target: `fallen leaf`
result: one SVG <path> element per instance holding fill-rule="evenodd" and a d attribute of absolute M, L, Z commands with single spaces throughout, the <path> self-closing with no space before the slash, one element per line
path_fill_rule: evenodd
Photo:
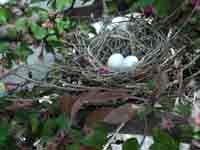
<path fill-rule="evenodd" d="M 88 105 L 93 105 L 104 104 L 110 102 L 118 102 L 116 101 L 124 102 L 130 99 L 137 100 L 139 99 L 140 100 L 144 101 L 144 99 L 133 96 L 132 96 L 127 92 L 117 90 L 109 91 L 92 90 L 88 92 L 85 92 L 79 95 L 79 96 L 75 102 L 72 107 L 71 116 L 72 120 L 74 121 L 76 118 L 77 114 L 82 107 L 87 104 Z"/>
<path fill-rule="evenodd" d="M 105 122 L 109 124 L 117 125 L 128 121 L 132 119 L 136 114 L 136 113 L 140 107 L 136 105 L 128 103 L 126 104 L 121 106 L 115 109 L 114 109 L 109 113 L 108 114 L 104 119 L 104 123 Z"/>
<path fill-rule="evenodd" d="M 105 107 L 107 108 L 99 108 L 92 112 L 88 114 L 87 118 L 86 118 L 84 126 L 84 129 L 87 129 L 95 127 L 96 123 L 103 121 L 106 115 L 111 112 L 114 108 L 108 107 L 109 108 Z"/>

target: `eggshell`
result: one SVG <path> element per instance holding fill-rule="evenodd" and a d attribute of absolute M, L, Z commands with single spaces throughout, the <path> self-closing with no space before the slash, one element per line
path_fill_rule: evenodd
<path fill-rule="evenodd" d="M 123 55 L 122 55 L 119 53 L 115 53 L 111 55 L 108 60 L 107 64 L 110 69 L 111 67 L 111 70 L 116 71 L 120 71 L 120 69 L 124 59 Z"/>
<path fill-rule="evenodd" d="M 121 71 L 125 72 L 129 72 L 133 70 L 134 70 L 134 68 L 138 63 L 139 60 L 138 59 L 136 56 L 127 56 L 123 61 L 122 65 L 121 66 Z"/>

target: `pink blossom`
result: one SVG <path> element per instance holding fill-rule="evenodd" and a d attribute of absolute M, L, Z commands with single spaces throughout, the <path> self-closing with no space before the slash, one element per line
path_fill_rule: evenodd
<path fill-rule="evenodd" d="M 143 15 L 144 13 L 144 16 L 148 17 L 154 14 L 155 13 L 155 9 L 153 5 L 151 5 L 147 6 L 144 10 Z"/>
<path fill-rule="evenodd" d="M 192 119 L 194 119 L 194 123 L 198 126 L 200 126 L 200 113 L 194 118 Z"/>
<path fill-rule="evenodd" d="M 198 8 L 200 8 L 200 0 L 191 0 L 192 6 Z"/>
<path fill-rule="evenodd" d="M 101 67 L 98 69 L 98 73 L 103 74 L 107 74 L 111 72 L 109 68 L 107 67 Z"/>
<path fill-rule="evenodd" d="M 168 130 L 174 127 L 174 124 L 172 120 L 170 119 L 163 119 L 162 123 L 162 127 L 165 129 L 169 129 Z"/>

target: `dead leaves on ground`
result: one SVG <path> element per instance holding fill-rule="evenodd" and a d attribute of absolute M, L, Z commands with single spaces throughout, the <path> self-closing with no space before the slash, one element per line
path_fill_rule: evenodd
<path fill-rule="evenodd" d="M 87 106 L 94 106 L 95 110 L 92 111 L 88 113 L 87 117 L 85 119 L 85 125 L 88 127 L 98 122 L 105 122 L 109 124 L 119 124 L 123 122 L 126 122 L 133 118 L 140 107 L 135 104 L 133 104 L 139 100 L 144 101 L 145 99 L 130 95 L 128 92 L 116 90 L 110 91 L 95 90 L 91 90 L 87 92 L 84 92 L 75 97 L 70 95 L 65 95 L 60 98 L 60 108 L 61 112 L 63 112 L 69 114 L 72 120 L 72 121 L 76 122 L 77 119 L 80 114 L 80 110 L 85 109 L 87 109 Z M 115 106 L 115 107 L 111 105 L 107 106 L 103 106 L 106 104 L 115 104 L 120 102 L 124 103 L 122 104 L 124 105 Z M 131 99 L 132 103 L 129 103 Z"/>
<path fill-rule="evenodd" d="M 124 122 L 126 122 L 133 118 L 136 114 L 139 108 L 139 106 L 133 104 L 127 103 L 127 104 L 117 107 L 119 108 L 113 109 L 109 114 L 108 113 L 104 119 L 104 122 L 112 124 L 120 124 Z"/>

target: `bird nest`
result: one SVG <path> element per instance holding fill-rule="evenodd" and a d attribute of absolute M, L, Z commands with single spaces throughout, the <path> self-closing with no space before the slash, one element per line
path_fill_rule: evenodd
<path fill-rule="evenodd" d="M 180 52 L 182 52 L 184 48 L 174 44 L 171 39 L 171 34 L 160 31 L 154 23 L 149 23 L 149 21 L 144 18 L 133 18 L 126 22 L 127 27 L 124 29 L 121 27 L 124 26 L 125 22 L 118 23 L 116 26 L 116 23 L 110 31 L 106 26 L 102 32 L 91 38 L 88 34 L 77 30 L 66 35 L 65 41 L 67 52 L 64 56 L 66 57 L 66 61 L 63 67 L 63 75 L 62 77 L 65 83 L 69 83 L 75 85 L 76 88 L 90 87 L 117 88 L 136 90 L 141 91 L 141 89 L 144 91 L 147 83 L 152 80 L 156 79 L 157 80 L 164 69 L 169 74 L 168 70 L 172 67 L 174 60 Z M 111 72 L 107 71 L 107 64 L 108 58 L 114 53 L 120 53 L 124 56 L 133 55 L 137 56 L 139 58 L 139 62 L 133 73 L 115 72 Z"/>

